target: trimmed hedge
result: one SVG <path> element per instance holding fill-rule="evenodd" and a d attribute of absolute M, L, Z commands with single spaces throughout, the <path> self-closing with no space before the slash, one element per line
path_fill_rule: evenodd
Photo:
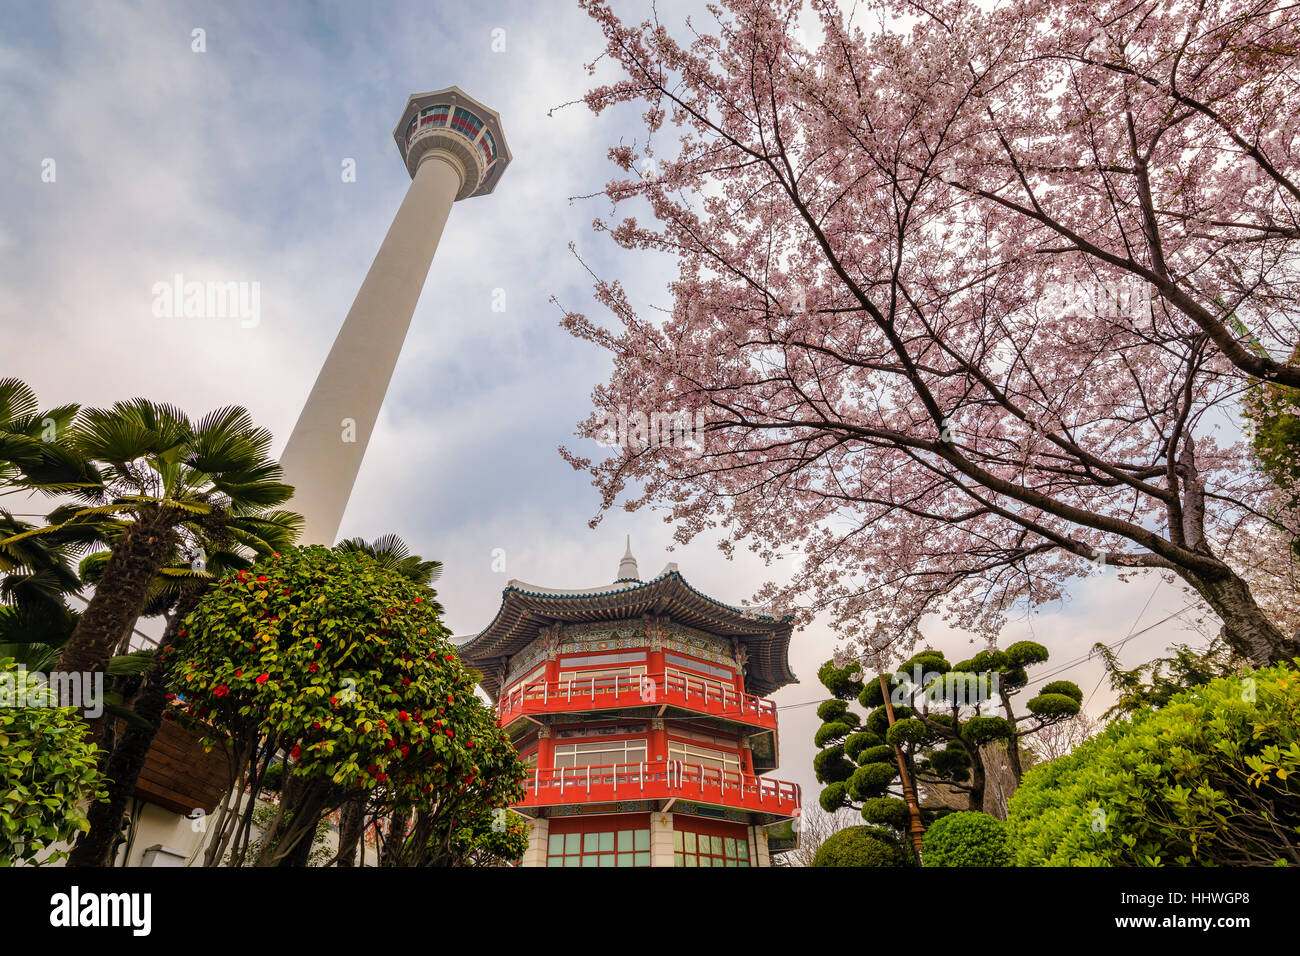
<path fill-rule="evenodd" d="M 961 811 L 942 816 L 927 829 L 923 838 L 923 867 L 1002 867 L 1012 865 L 1012 855 L 1008 842 L 1007 827 L 1005 823 L 985 814 L 971 811 Z"/>
<path fill-rule="evenodd" d="M 864 825 L 846 828 L 832 835 L 817 849 L 812 866 L 817 867 L 896 867 L 910 865 L 909 855 L 889 832 L 877 827 Z"/>

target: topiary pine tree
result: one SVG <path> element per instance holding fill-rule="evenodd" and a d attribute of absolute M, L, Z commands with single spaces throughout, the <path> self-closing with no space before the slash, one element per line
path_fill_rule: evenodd
<path fill-rule="evenodd" d="M 819 670 L 819 679 L 835 697 L 818 707 L 822 723 L 814 738 L 820 750 L 813 762 L 818 781 L 826 785 L 819 799 L 829 813 L 846 806 L 858 808 L 867 823 L 904 829 L 907 824 L 907 805 L 897 794 L 898 769 L 893 746 L 898 745 L 908 770 L 920 784 L 944 785 L 967 794 L 970 810 L 983 810 L 986 777 L 981 746 L 998 740 L 1006 744 L 1010 767 L 1018 783 L 1021 774 L 1020 739 L 1079 712 L 1083 694 L 1076 685 L 1068 681 L 1052 681 L 1025 705 L 1029 713 L 1016 715 L 1013 698 L 1028 684 L 1027 668 L 1049 659 L 1044 646 L 1024 640 L 1003 650 L 986 650 L 965 661 L 951 665 L 941 651 L 927 648 L 901 664 L 889 679 L 895 721 L 891 727 L 879 680 L 862 681 L 858 663 L 840 667 L 829 661 Z M 848 707 L 852 699 L 868 711 L 864 721 Z"/>

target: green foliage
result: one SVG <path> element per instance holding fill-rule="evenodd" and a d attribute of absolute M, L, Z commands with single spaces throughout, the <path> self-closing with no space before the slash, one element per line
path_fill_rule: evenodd
<path fill-rule="evenodd" d="M 1049 652 L 1043 645 L 1032 641 L 1021 641 L 1012 644 L 1006 648 L 1004 652 L 1006 660 L 1014 667 L 1023 668 L 1035 664 L 1046 662 L 1049 658 Z"/>
<path fill-rule="evenodd" d="M 827 661 L 819 668 L 818 679 L 835 697 L 845 700 L 853 699 L 862 691 L 861 670 L 859 665 L 855 661 L 843 668 L 836 667 L 833 661 Z"/>
<path fill-rule="evenodd" d="M 854 772 L 854 765 L 844 757 L 844 745 L 834 745 L 819 752 L 814 758 L 813 764 L 816 777 L 819 782 L 824 784 L 847 780 Z"/>
<path fill-rule="evenodd" d="M 89 738 L 88 729 L 75 708 L 53 706 L 58 702 L 52 689 L 33 673 L 19 669 L 14 659 L 0 658 L 0 790 L 0 867 L 31 861 L 53 844 L 68 842 L 90 827 L 82 803 L 104 798 L 102 775 L 98 769 L 99 751 Z M 50 863 L 66 857 L 66 852 L 54 851 L 45 860 Z"/>
<path fill-rule="evenodd" d="M 1041 717 L 1066 717 L 1076 715 L 1080 710 L 1080 701 L 1073 696 L 1068 696 L 1064 694 L 1042 693 L 1028 701 L 1026 706 L 1032 714 Z"/>
<path fill-rule="evenodd" d="M 1117 694 L 1117 703 L 1103 715 L 1108 720 L 1115 716 L 1132 714 L 1146 708 L 1160 708 L 1175 696 L 1193 688 L 1202 686 L 1217 678 L 1229 677 L 1239 672 L 1247 663 L 1235 654 L 1222 638 L 1216 637 L 1205 650 L 1197 651 L 1187 645 L 1176 645 L 1171 648 L 1172 656 L 1155 659 L 1130 670 L 1122 669 L 1114 652 L 1104 644 L 1097 643 L 1093 649 L 1102 659 L 1111 687 Z"/>
<path fill-rule="evenodd" d="M 942 674 L 948 672 L 951 666 L 942 652 L 930 648 L 926 648 L 901 664 L 895 671 L 896 677 L 911 680 L 915 669 L 918 665 L 922 673 L 931 672 Z"/>
<path fill-rule="evenodd" d="M 819 748 L 825 747 L 828 743 L 841 741 L 853 730 L 849 723 L 836 721 L 824 724 L 817 731 L 814 739 L 815 745 Z"/>
<path fill-rule="evenodd" d="M 978 744 L 986 743 L 995 740 L 1004 740 L 1011 739 L 1015 733 L 1015 727 L 1004 718 L 993 716 L 978 716 L 972 718 L 963 726 L 962 737 L 971 743 Z"/>
<path fill-rule="evenodd" d="M 1078 685 L 1066 680 L 1051 681 L 1041 689 L 1040 694 L 1051 694 L 1067 696 L 1082 704 L 1084 695 Z"/>
<path fill-rule="evenodd" d="M 1006 823 L 984 814 L 970 811 L 961 811 L 942 816 L 927 829 L 923 838 L 922 853 L 923 867 L 1002 867 L 1011 865 L 1011 854 L 1008 844 Z"/>
<path fill-rule="evenodd" d="M 906 831 L 909 824 L 909 811 L 905 800 L 893 797 L 877 797 L 863 801 L 861 815 L 867 823 L 891 827 L 901 832 Z"/>
<path fill-rule="evenodd" d="M 892 833 L 882 828 L 864 825 L 846 828 L 830 836 L 817 851 L 812 866 L 817 867 L 893 867 L 910 865 L 909 855 Z"/>
<path fill-rule="evenodd" d="M 820 704 L 817 710 L 817 715 L 819 719 L 826 723 L 830 723 L 836 721 L 848 712 L 848 703 L 843 700 L 833 698 Z"/>
<path fill-rule="evenodd" d="M 1251 443 L 1262 470 L 1277 487 L 1288 493 L 1293 504 L 1300 496 L 1300 430 L 1300 391 L 1286 386 L 1269 383 L 1254 383 L 1247 389 L 1243 404 L 1244 415 L 1251 427 L 1246 434 L 1253 432 Z M 1300 358 L 1299 348 L 1288 363 L 1294 366 Z"/>
<path fill-rule="evenodd" d="M 883 706 L 874 710 L 868 717 L 864 726 L 867 730 L 884 738 L 890 724 L 887 709 Z M 905 705 L 893 707 L 895 720 L 900 721 L 916 717 L 916 711 Z"/>
<path fill-rule="evenodd" d="M 1241 678 L 1220 678 L 1169 699 L 1159 710 L 1142 709 L 1129 720 L 1119 720 L 1068 755 L 1030 770 L 1008 806 L 1009 836 L 1017 865 L 1233 865 L 1300 864 L 1300 672 L 1288 664 L 1246 672 Z"/>
<path fill-rule="evenodd" d="M 858 764 L 863 766 L 872 763 L 888 763 L 895 759 L 894 747 L 887 745 L 881 745 L 864 749 L 857 758 Z"/>
<path fill-rule="evenodd" d="M 521 765 L 491 712 L 474 694 L 474 678 L 451 647 L 433 592 L 360 552 L 340 553 L 316 546 L 292 549 L 216 583 L 185 623 L 189 634 L 181 638 L 170 661 L 173 688 L 188 700 L 194 714 L 234 740 L 273 740 L 288 754 L 293 776 L 328 781 L 343 791 L 382 789 L 394 798 L 412 804 L 432 793 L 472 788 L 494 803 L 520 797 Z"/>
<path fill-rule="evenodd" d="M 879 680 L 874 680 L 866 683 L 858 696 L 858 701 L 863 707 L 868 709 L 882 706 L 884 702 L 884 693 Z"/>
<path fill-rule="evenodd" d="M 882 743 L 882 739 L 876 734 L 864 730 L 853 733 L 844 741 L 844 753 L 850 760 L 859 761 L 859 755 L 866 749 L 878 746 Z"/>
<path fill-rule="evenodd" d="M 847 799 L 846 786 L 844 782 L 834 782 L 824 788 L 819 796 L 820 807 L 827 812 L 832 813 L 846 804 Z"/>
<path fill-rule="evenodd" d="M 847 791 L 852 798 L 859 801 L 883 795 L 889 785 L 898 774 L 897 766 L 892 763 L 873 763 L 857 768 L 848 780 Z"/>
<path fill-rule="evenodd" d="M 931 733 L 921 720 L 912 718 L 898 720 L 889 728 L 886 734 L 886 742 L 892 746 L 901 746 L 907 744 L 919 745 L 928 742 L 931 738 Z"/>

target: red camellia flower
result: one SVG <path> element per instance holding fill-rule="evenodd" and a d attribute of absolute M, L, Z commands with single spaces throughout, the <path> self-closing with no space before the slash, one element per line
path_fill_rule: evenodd
<path fill-rule="evenodd" d="M 264 582 L 268 580 L 267 576 L 265 575 L 259 575 L 257 579 L 260 582 Z"/>
<path fill-rule="evenodd" d="M 291 750 L 289 756 L 293 759 L 298 759 L 301 755 L 301 749 L 299 745 L 295 745 Z"/>
<path fill-rule="evenodd" d="M 314 648 L 319 649 L 322 647 L 321 642 L 315 642 L 314 644 Z"/>
<path fill-rule="evenodd" d="M 396 742 L 390 738 L 384 745 L 384 749 L 386 752 L 391 751 L 397 747 Z"/>
<path fill-rule="evenodd" d="M 286 597 L 290 595 L 290 591 L 288 589 L 284 589 L 283 593 Z"/>
<path fill-rule="evenodd" d="M 322 726 L 319 721 L 313 721 L 313 729 L 320 730 Z"/>
<path fill-rule="evenodd" d="M 409 756 L 410 752 L 410 747 L 407 745 L 402 745 L 400 749 L 403 757 Z"/>
<path fill-rule="evenodd" d="M 445 656 L 445 660 L 449 662 L 454 660 L 455 659 L 454 655 L 450 654 L 449 654 Z"/>
<path fill-rule="evenodd" d="M 402 685 L 405 687 L 409 686 L 411 682 L 409 678 L 403 677 L 402 680 Z"/>
<path fill-rule="evenodd" d="M 242 669 L 237 669 L 235 673 L 236 678 L 237 677 L 241 677 L 243 673 Z"/>
<path fill-rule="evenodd" d="M 256 678 L 256 682 L 260 684 L 264 684 L 269 678 L 269 673 L 262 673 Z"/>
<path fill-rule="evenodd" d="M 380 772 L 375 775 L 378 782 L 386 782 L 388 778 L 387 773 Z"/>
<path fill-rule="evenodd" d="M 308 667 L 309 673 L 316 673 L 319 669 L 319 664 L 313 663 Z"/>
<path fill-rule="evenodd" d="M 414 599 L 414 603 L 422 603 L 422 598 L 418 597 Z"/>
<path fill-rule="evenodd" d="M 474 743 L 472 740 L 468 740 L 466 744 L 467 748 L 471 749 L 474 747 Z"/>
<path fill-rule="evenodd" d="M 382 719 L 378 719 L 378 726 L 382 728 L 386 728 L 387 726 L 386 720 Z"/>
<path fill-rule="evenodd" d="M 409 719 L 409 714 L 403 710 L 399 712 L 399 719 L 404 722 L 407 722 Z"/>
<path fill-rule="evenodd" d="M 223 698 L 227 695 L 229 690 L 227 685 L 220 685 L 214 689 L 214 695 L 219 698 Z"/>
<path fill-rule="evenodd" d="M 454 731 L 448 728 L 445 732 L 447 737 L 454 738 Z"/>
<path fill-rule="evenodd" d="M 331 697 L 330 701 L 332 705 L 337 706 L 338 702 L 338 698 L 336 697 Z"/>

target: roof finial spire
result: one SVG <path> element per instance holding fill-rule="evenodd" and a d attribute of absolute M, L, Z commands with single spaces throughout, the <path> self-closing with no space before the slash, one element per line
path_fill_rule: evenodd
<path fill-rule="evenodd" d="M 628 534 L 626 551 L 619 565 L 616 582 L 629 581 L 639 581 L 639 574 L 636 560 L 632 554 L 630 546 L 630 534 Z"/>

